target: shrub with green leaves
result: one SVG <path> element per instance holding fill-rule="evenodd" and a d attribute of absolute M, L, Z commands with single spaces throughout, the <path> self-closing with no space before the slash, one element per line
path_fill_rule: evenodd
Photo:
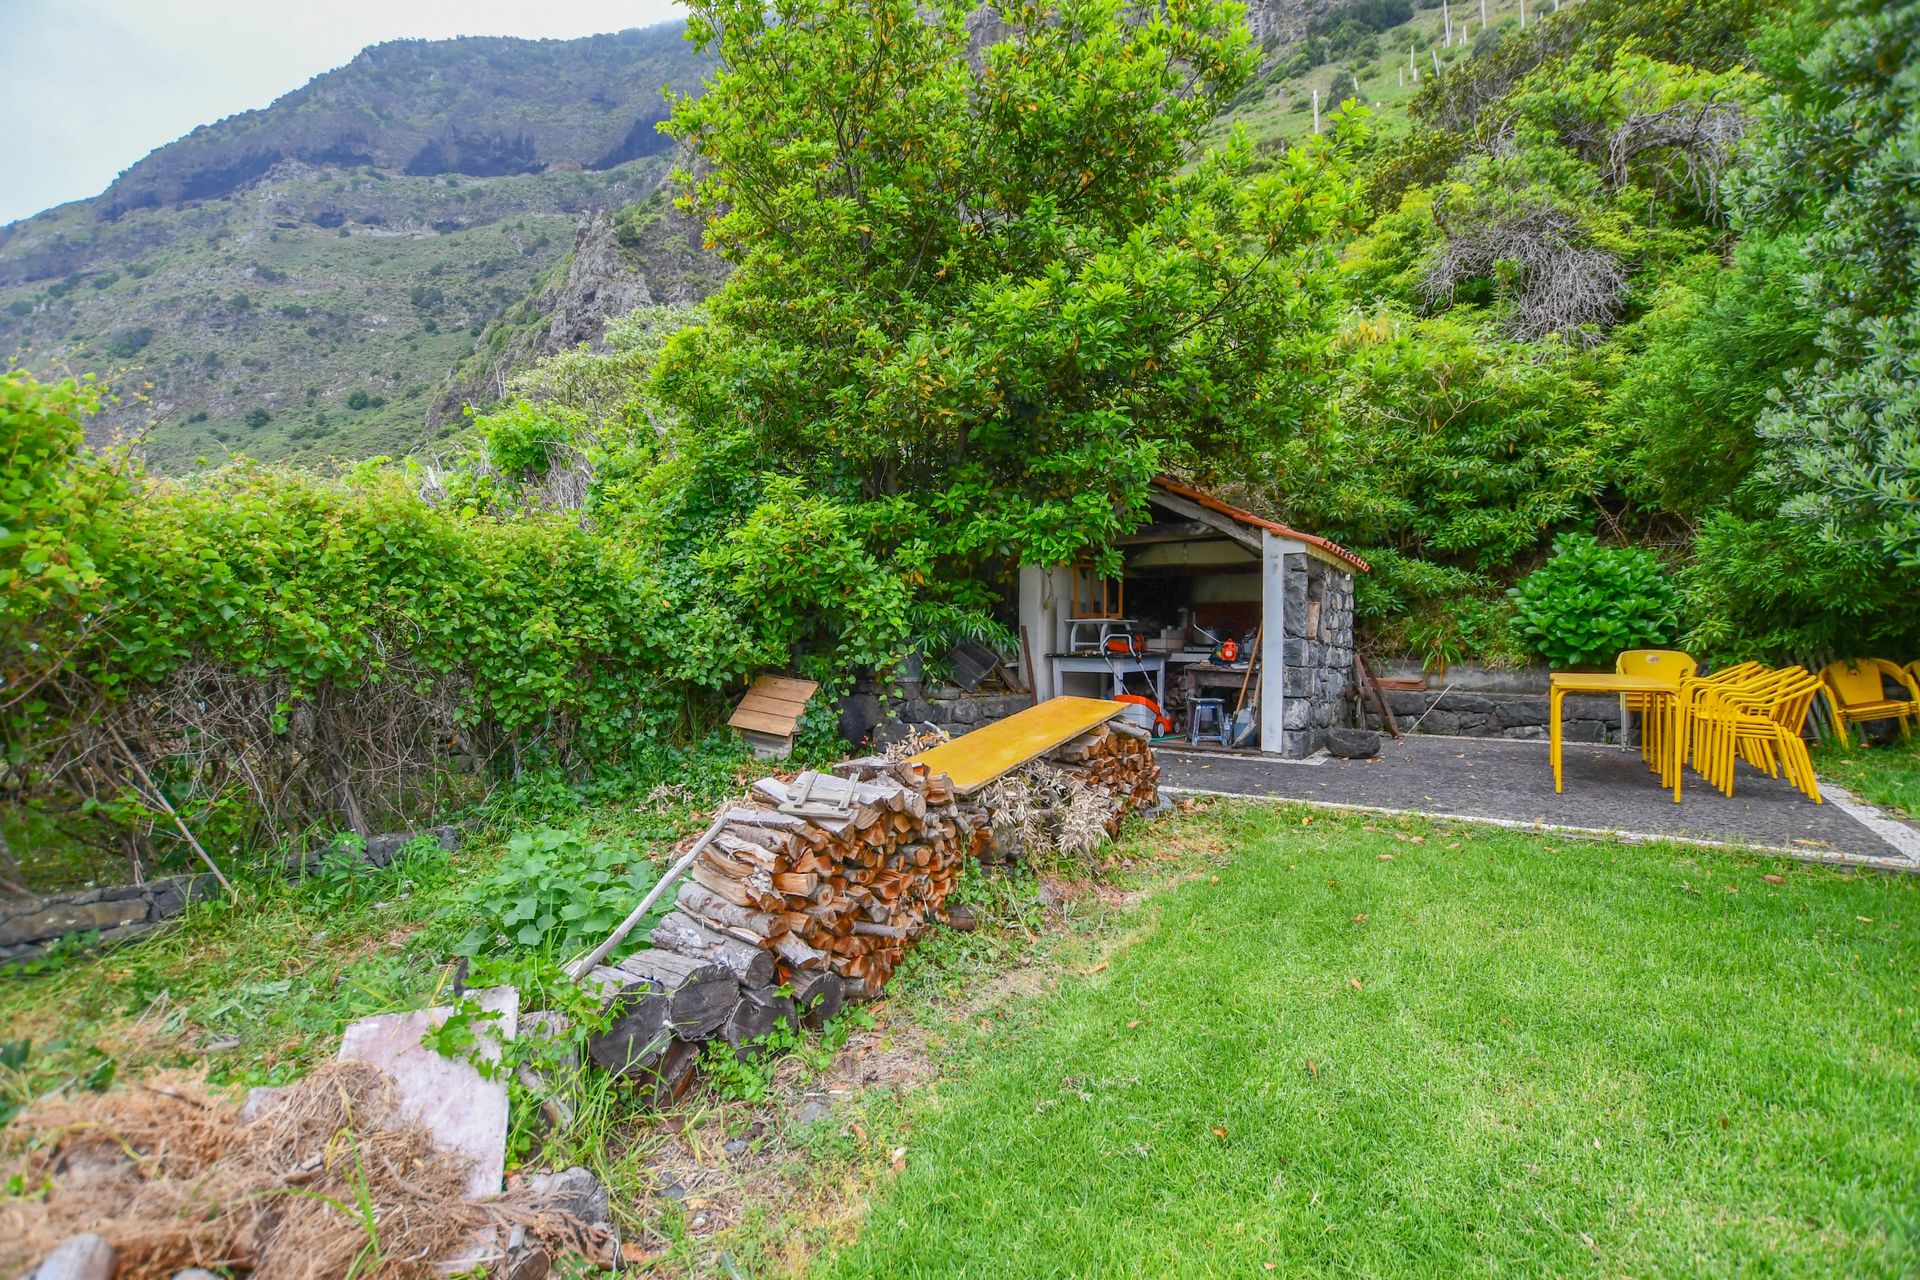
<path fill-rule="evenodd" d="M 576 832 L 551 828 L 514 834 L 507 842 L 507 853 L 491 875 L 474 885 L 465 896 L 482 920 L 454 948 L 456 954 L 471 956 L 494 950 L 533 949 L 561 958 L 599 943 L 620 923 L 658 878 L 658 869 L 636 848 L 610 842 L 590 842 Z M 628 949 L 646 934 L 636 930 Z M 663 901 L 658 914 L 664 915 L 672 903 Z"/>
<path fill-rule="evenodd" d="M 1554 555 L 1510 592 L 1516 603 L 1516 631 L 1530 651 L 1557 667 L 1610 663 L 1622 650 L 1667 644 L 1679 631 L 1679 592 L 1656 557 L 1642 548 L 1602 546 L 1593 536 L 1567 534 L 1554 542 Z"/>

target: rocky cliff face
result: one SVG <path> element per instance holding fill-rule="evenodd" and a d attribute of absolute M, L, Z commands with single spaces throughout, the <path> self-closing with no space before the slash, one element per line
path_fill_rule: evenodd
<path fill-rule="evenodd" d="M 98 215 L 112 220 L 137 209 L 230 195 L 288 160 L 341 168 L 365 166 L 417 176 L 453 174 L 484 178 L 539 172 L 556 167 L 606 169 L 670 149 L 654 126 L 665 117 L 661 85 L 684 91 L 697 87 L 706 66 L 673 25 L 566 41 L 471 37 L 439 41 L 405 40 L 376 45 L 261 110 L 246 112 L 201 128 L 132 165 L 95 203 Z"/>
<path fill-rule="evenodd" d="M 469 406 L 484 406 L 503 395 L 511 375 L 541 357 L 599 341 L 610 322 L 640 307 L 659 305 L 685 306 L 701 301 L 726 277 L 726 263 L 701 248 L 698 219 L 672 208 L 664 180 L 642 201 L 616 209 L 598 209 L 583 216 L 575 228 L 572 251 L 549 284 L 529 298 L 482 340 L 475 358 L 462 363 L 448 378 L 427 416 L 430 433 L 458 423 Z"/>
<path fill-rule="evenodd" d="M 1281 46 L 1292 44 L 1306 35 L 1308 26 L 1313 20 L 1339 7 L 1341 0 L 1247 0 L 1247 23 L 1252 36 L 1270 55 Z"/>
<path fill-rule="evenodd" d="M 542 355 L 596 340 L 611 319 L 656 301 L 648 284 L 644 259 L 630 258 L 621 251 L 612 214 L 603 210 L 586 216 L 577 228 L 572 258 L 563 281 L 550 294 L 546 305 L 552 316 L 540 345 Z"/>
<path fill-rule="evenodd" d="M 174 470 L 240 450 L 261 458 L 324 459 L 404 452 L 419 442 L 453 371 L 490 370 L 592 336 L 618 308 L 660 293 L 659 282 L 699 280 L 682 246 L 664 240 L 618 245 L 613 213 L 656 192 L 668 166 L 661 87 L 695 88 L 707 67 L 675 26 L 567 41 L 471 39 L 379 45 L 267 107 L 207 126 L 145 157 L 97 199 L 72 203 L 0 229 L 0 352 L 45 375 L 94 371 L 113 381 L 121 402 L 95 422 L 98 433 L 141 432 L 152 464 Z"/>

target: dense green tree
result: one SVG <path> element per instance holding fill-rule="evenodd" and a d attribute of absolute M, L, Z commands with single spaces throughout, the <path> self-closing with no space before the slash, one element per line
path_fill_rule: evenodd
<path fill-rule="evenodd" d="M 1607 397 L 1606 418 L 1627 455 L 1622 470 L 1623 489 L 1649 511 L 1670 511 L 1694 519 L 1724 504 L 1744 486 L 1759 457 L 1761 444 L 1753 426 L 1787 372 L 1813 362 L 1818 321 L 1800 302 L 1796 282 L 1806 268 L 1797 243 L 1761 235 L 1742 240 L 1728 265 L 1711 254 L 1680 264 L 1651 290 L 1646 314 L 1620 333 L 1617 352 L 1621 370 Z"/>
<path fill-rule="evenodd" d="M 1785 493 L 1783 513 L 1815 524 L 1830 541 L 1867 547 L 1908 574 L 1920 569 L 1920 283 L 1920 106 L 1920 4 L 1910 0 L 1850 0 L 1812 41 L 1765 112 L 1765 131 L 1741 195 L 1752 222 L 1799 239 L 1808 303 L 1821 316 L 1820 361 L 1793 373 L 1758 427 L 1770 447 L 1770 476 Z"/>
<path fill-rule="evenodd" d="M 916 609 L 976 609 L 988 603 L 977 584 L 998 565 L 1063 562 L 1101 549 L 1140 512 L 1148 478 L 1163 467 L 1229 460 L 1301 412 L 1314 376 L 1313 352 L 1333 312 L 1329 236 L 1355 209 L 1353 186 L 1332 146 L 1294 151 L 1256 175 L 1243 137 L 1200 153 L 1198 133 L 1246 80 L 1256 60 L 1237 6 L 1219 1 L 1036 0 L 995 7 L 998 40 L 976 51 L 966 4 L 882 0 L 708 0 L 693 7 L 692 34 L 718 52 L 718 68 L 703 96 L 677 101 L 671 127 L 696 156 L 692 203 L 709 214 L 708 239 L 738 265 L 701 323 L 668 344 L 653 389 L 671 409 L 671 461 L 658 472 L 663 520 L 689 529 L 736 522 L 763 504 L 794 500 L 769 479 L 781 475 L 834 504 L 886 571 L 915 587 Z"/>

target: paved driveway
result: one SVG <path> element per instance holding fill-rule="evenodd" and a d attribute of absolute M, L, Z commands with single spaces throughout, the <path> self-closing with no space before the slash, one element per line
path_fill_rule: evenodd
<path fill-rule="evenodd" d="M 1415 735 L 1386 742 L 1375 761 L 1350 761 L 1321 757 L 1308 762 L 1157 747 L 1165 787 L 1174 790 L 1286 799 L 1603 832 L 1642 838 L 1681 838 L 1767 848 L 1819 860 L 1860 861 L 1920 871 L 1920 828 L 1893 819 L 1834 788 L 1822 787 L 1828 803 L 1815 805 L 1788 784 L 1740 764 L 1733 798 L 1725 797 L 1688 770 L 1681 804 L 1675 805 L 1633 749 L 1569 743 L 1564 746 L 1564 793 L 1555 795 L 1545 742 Z"/>

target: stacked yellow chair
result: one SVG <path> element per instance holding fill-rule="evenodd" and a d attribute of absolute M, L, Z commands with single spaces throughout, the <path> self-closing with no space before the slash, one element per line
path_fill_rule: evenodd
<path fill-rule="evenodd" d="M 1624 650 L 1616 657 L 1616 674 L 1655 677 L 1667 680 L 1679 689 L 1698 672 L 1698 661 L 1682 651 L 1655 649 Z M 1639 714 L 1641 718 L 1640 746 L 1643 759 L 1654 765 L 1665 759 L 1666 740 L 1658 719 L 1648 716 L 1657 701 L 1653 695 L 1636 693 L 1621 694 L 1622 730 L 1627 714 Z"/>
<path fill-rule="evenodd" d="M 1898 719 L 1903 736 L 1911 733 L 1910 721 L 1920 714 L 1920 673 L 1911 670 L 1920 662 L 1904 668 L 1884 659 L 1863 658 L 1844 660 L 1830 664 L 1819 673 L 1822 689 L 1832 713 L 1835 728 L 1844 747 L 1851 747 L 1850 724 L 1885 719 Z M 1890 699 L 1885 696 L 1883 681 L 1889 677 L 1909 694 L 1907 699 Z"/>
<path fill-rule="evenodd" d="M 1782 775 L 1817 803 L 1823 802 L 1802 732 L 1813 701 L 1823 688 L 1823 680 L 1798 666 L 1782 670 L 1749 672 L 1742 678 L 1696 682 L 1689 710 L 1690 751 L 1695 769 L 1712 785 L 1730 797 L 1733 793 L 1736 756 L 1775 777 Z"/>

